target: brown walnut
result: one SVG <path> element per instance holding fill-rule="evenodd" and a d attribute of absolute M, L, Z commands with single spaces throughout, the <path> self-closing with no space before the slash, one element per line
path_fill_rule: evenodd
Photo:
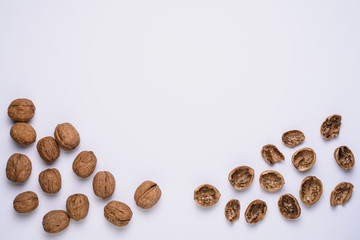
<path fill-rule="evenodd" d="M 202 207 L 208 207 L 212 206 L 217 203 L 221 196 L 221 195 L 217 188 L 209 184 L 205 184 L 201 185 L 194 190 L 194 199 L 197 204 L 198 205 Z"/>
<path fill-rule="evenodd" d="M 237 220 L 239 219 L 240 215 L 240 204 L 239 200 L 235 199 L 232 199 L 226 204 L 225 209 L 225 216 L 228 221 L 232 223 Z"/>
<path fill-rule="evenodd" d="M 103 199 L 105 199 L 111 196 L 113 193 L 115 189 L 115 179 L 113 175 L 110 172 L 106 171 L 101 171 L 97 173 L 96 174 L 93 179 L 93 188 L 95 195 Z"/>
<path fill-rule="evenodd" d="M 310 148 L 303 148 L 298 150 L 293 154 L 292 158 L 292 162 L 295 168 L 300 171 L 305 171 L 309 169 L 313 166 L 316 161 L 316 154 L 314 150 Z"/>
<path fill-rule="evenodd" d="M 285 159 L 284 155 L 280 152 L 276 146 L 271 144 L 264 145 L 261 151 L 261 154 L 264 160 L 268 163 L 272 165 L 275 163 L 282 161 L 286 160 Z"/>
<path fill-rule="evenodd" d="M 265 217 L 267 210 L 267 206 L 265 202 L 257 199 L 257 200 L 252 201 L 247 208 L 245 212 L 245 218 L 247 222 L 251 224 L 255 224 L 259 222 Z"/>
<path fill-rule="evenodd" d="M 161 196 L 161 191 L 158 185 L 155 183 L 151 181 L 144 181 L 136 190 L 134 196 L 135 201 L 137 206 L 138 206 L 144 209 L 148 209 L 152 207 L 157 203 Z"/>
<path fill-rule="evenodd" d="M 300 144 L 305 140 L 305 136 L 301 131 L 297 130 L 292 130 L 285 132 L 282 136 L 282 141 L 286 146 L 291 147 L 295 147 Z"/>
<path fill-rule="evenodd" d="M 260 185 L 263 189 L 271 192 L 276 191 L 282 188 L 285 183 L 283 176 L 278 172 L 277 171 L 270 170 L 262 172 L 259 178 Z"/>
<path fill-rule="evenodd" d="M 61 148 L 66 151 L 71 151 L 75 149 L 80 143 L 80 136 L 79 134 L 73 125 L 69 123 L 64 123 L 57 125 L 57 126 L 54 133 L 55 138 Z"/>
<path fill-rule="evenodd" d="M 43 170 L 39 175 L 39 183 L 42 189 L 45 193 L 49 193 L 51 194 L 59 192 L 61 188 L 61 175 L 59 171 L 55 168 L 48 168 L 50 169 Z"/>
<path fill-rule="evenodd" d="M 80 177 L 85 178 L 90 176 L 94 171 L 97 163 L 97 159 L 95 155 L 92 151 L 83 151 L 79 153 L 73 162 L 72 168 L 75 174 Z"/>
<path fill-rule="evenodd" d="M 254 176 L 254 171 L 251 167 L 245 166 L 241 166 L 234 168 L 229 174 L 228 179 L 230 183 L 234 188 L 238 190 L 242 190 L 248 188 L 251 184 L 253 182 Z"/>
<path fill-rule="evenodd" d="M 17 183 L 21 183 L 24 182 L 30 177 L 32 169 L 32 164 L 30 160 L 26 155 L 18 153 L 16 153 L 9 157 L 6 168 L 6 175 L 9 180 Z"/>
<path fill-rule="evenodd" d="M 16 99 L 12 101 L 8 108 L 8 114 L 11 119 L 16 122 L 27 122 L 31 119 L 33 118 L 36 109 L 32 101 L 28 99 L 20 98 L 21 99 Z"/>
<path fill-rule="evenodd" d="M 50 137 L 45 137 L 39 140 L 37 144 L 37 149 L 40 156 L 44 161 L 49 162 L 53 162 L 58 158 L 60 154 L 60 150 L 58 145 L 55 139 L 54 138 L 49 136 Z"/>
<path fill-rule="evenodd" d="M 89 208 L 89 201 L 86 195 L 82 194 L 75 194 L 68 197 L 66 203 L 66 210 L 70 218 L 75 219 L 73 220 L 78 221 L 85 218 L 87 216 Z"/>
<path fill-rule="evenodd" d="M 36 140 L 36 132 L 34 128 L 30 125 L 26 123 L 18 122 L 14 124 L 10 131 L 10 135 L 13 140 L 19 144 L 25 146 L 29 145 L 35 142 Z"/>
<path fill-rule="evenodd" d="M 326 118 L 324 122 L 322 123 L 320 131 L 321 135 L 325 140 L 329 140 L 334 138 L 338 136 L 340 132 L 340 129 L 342 117 L 339 115 L 335 114 Z"/>
<path fill-rule="evenodd" d="M 61 210 L 53 210 L 44 215 L 42 223 L 43 227 L 44 230 L 48 233 L 56 233 L 60 232 L 64 230 L 68 227 L 70 219 L 68 215 L 65 211 Z"/>
<path fill-rule="evenodd" d="M 354 186 L 351 183 L 347 182 L 341 182 L 341 183 L 337 185 L 333 191 L 331 193 L 330 202 L 331 206 L 335 206 L 340 204 L 342 205 L 346 204 L 349 200 L 351 198 Z"/>
<path fill-rule="evenodd" d="M 354 155 L 353 154 L 351 150 L 346 146 L 341 146 L 337 148 L 336 148 L 334 152 L 334 157 L 339 166 L 344 169 L 348 170 L 353 168 L 355 161 Z"/>
<path fill-rule="evenodd" d="M 120 227 L 128 225 L 132 217 L 132 212 L 129 206 L 124 203 L 117 201 L 110 201 L 104 208 L 104 217 L 111 223 L 115 225 Z"/>
<path fill-rule="evenodd" d="M 293 195 L 289 194 L 283 194 L 285 195 L 281 195 L 278 201 L 278 207 L 280 212 L 285 218 L 290 219 L 294 219 L 298 218 L 301 214 L 301 209 L 299 204 L 297 200 Z"/>
<path fill-rule="evenodd" d="M 323 192 L 323 187 L 322 183 L 319 179 L 314 176 L 308 176 L 302 181 L 300 191 L 300 198 L 303 203 L 308 206 L 310 206 L 316 203 L 320 198 Z"/>
<path fill-rule="evenodd" d="M 31 191 L 27 191 L 22 193 L 21 193 L 14 198 L 13 204 L 14 210 L 19 213 L 27 213 L 31 212 L 37 208 L 39 204 L 39 200 L 37 194 Z"/>

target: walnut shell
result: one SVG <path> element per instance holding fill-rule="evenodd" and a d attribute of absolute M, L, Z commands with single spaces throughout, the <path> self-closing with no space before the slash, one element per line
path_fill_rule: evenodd
<path fill-rule="evenodd" d="M 45 137 L 39 140 L 37 144 L 37 149 L 40 156 L 44 161 L 49 162 L 53 162 L 58 158 L 60 154 L 60 150 L 58 145 L 56 141 L 53 137 L 47 136 L 49 137 Z"/>
<path fill-rule="evenodd" d="M 297 130 L 291 130 L 284 133 L 283 133 L 282 137 L 282 141 L 286 146 L 291 147 L 295 147 L 302 143 L 305 139 L 305 136 L 301 131 Z"/>
<path fill-rule="evenodd" d="M 248 188 L 251 184 L 253 182 L 254 176 L 254 171 L 251 167 L 245 166 L 241 166 L 234 168 L 229 174 L 228 179 L 230 183 L 234 188 L 238 190 L 242 190 Z"/>
<path fill-rule="evenodd" d="M 42 189 L 45 193 L 49 193 L 51 194 L 59 192 L 61 188 L 61 175 L 59 171 L 55 168 L 48 168 L 50 169 L 43 170 L 39 175 L 39 183 Z"/>
<path fill-rule="evenodd" d="M 86 195 L 82 194 L 73 194 L 67 198 L 66 205 L 66 210 L 70 218 L 75 219 L 73 220 L 78 221 L 85 218 L 87 216 L 89 208 L 89 201 Z"/>
<path fill-rule="evenodd" d="M 300 198 L 303 203 L 308 206 L 310 206 L 316 203 L 320 198 L 323 192 L 323 187 L 322 183 L 317 177 L 313 176 L 308 176 L 302 181 L 300 191 Z"/>
<path fill-rule="evenodd" d="M 92 151 L 83 151 L 79 153 L 73 162 L 72 168 L 75 174 L 80 177 L 85 178 L 90 176 L 94 171 L 97 163 L 97 159 L 95 155 Z"/>
<path fill-rule="evenodd" d="M 262 172 L 259 178 L 260 185 L 264 190 L 269 191 L 271 192 L 276 191 L 281 189 L 285 183 L 283 176 L 278 172 L 277 171 L 269 170 L 267 171 Z"/>
<path fill-rule="evenodd" d="M 335 206 L 340 204 L 342 205 L 346 204 L 349 200 L 351 198 L 354 186 L 351 183 L 347 182 L 340 182 L 331 193 L 330 202 L 331 206 Z"/>
<path fill-rule="evenodd" d="M 69 123 L 64 123 L 57 125 L 57 126 L 54 133 L 55 138 L 61 148 L 66 151 L 71 151 L 75 149 L 80 143 L 80 138 L 79 134 L 73 125 Z"/>
<path fill-rule="evenodd" d="M 124 203 L 117 201 L 110 201 L 104 208 L 104 217 L 111 223 L 115 225 L 120 227 L 128 225 L 132 217 L 132 212 L 129 206 Z"/>
<path fill-rule="evenodd" d="M 33 118 L 36 109 L 32 101 L 28 99 L 20 98 L 21 99 L 16 99 L 12 101 L 8 108 L 8 114 L 11 119 L 16 122 L 27 122 L 31 119 Z"/>
<path fill-rule="evenodd" d="M 295 168 L 300 171 L 305 171 L 309 169 L 313 166 L 316 161 L 316 154 L 314 150 L 310 148 L 303 148 L 298 150 L 293 154 L 292 158 L 292 162 Z"/>
<path fill-rule="evenodd" d="M 289 194 L 285 194 L 281 195 L 278 201 L 278 206 L 279 210 L 282 215 L 283 216 L 288 219 L 294 219 L 298 218 L 301 214 L 301 209 L 299 204 L 297 200 L 293 195 Z"/>
<path fill-rule="evenodd" d="M 257 200 L 252 201 L 247 208 L 245 212 L 245 218 L 247 222 L 251 224 L 255 224 L 259 222 L 265 217 L 267 210 L 267 206 L 265 202 L 261 200 L 257 199 Z"/>
<path fill-rule="evenodd" d="M 225 209 L 225 216 L 228 221 L 232 223 L 237 220 L 239 219 L 240 215 L 240 204 L 239 200 L 235 199 L 232 199 L 226 204 Z"/>
<path fill-rule="evenodd" d="M 264 160 L 271 165 L 272 165 L 275 163 L 282 161 L 286 160 L 285 159 L 284 155 L 280 152 L 276 146 L 271 144 L 264 145 L 261 151 L 261 154 Z"/>
<path fill-rule="evenodd" d="M 355 161 L 354 156 L 351 150 L 346 146 L 341 146 L 337 148 L 336 148 L 334 152 L 334 157 L 339 166 L 344 169 L 348 170 L 353 168 Z"/>
<path fill-rule="evenodd" d="M 136 190 L 134 196 L 135 201 L 137 206 L 138 206 L 144 209 L 148 209 L 152 207 L 157 203 L 161 196 L 161 191 L 158 185 L 155 183 L 151 181 L 144 181 Z"/>
<path fill-rule="evenodd" d="M 37 208 L 39 204 L 39 200 L 37 194 L 31 191 L 27 191 L 22 193 L 21 193 L 14 198 L 13 204 L 14 210 L 19 213 L 27 213 L 31 212 Z"/>
<path fill-rule="evenodd" d="M 68 215 L 65 211 L 61 210 L 53 210 L 44 215 L 42 223 L 43 227 L 44 230 L 48 233 L 56 233 L 60 232 L 64 230 L 68 227 L 70 220 L 69 216 Z"/>
<path fill-rule="evenodd" d="M 20 183 L 24 182 L 30 177 L 32 169 L 32 164 L 30 160 L 26 155 L 18 153 L 16 153 L 9 157 L 6 168 L 6 175 L 9 180 L 15 182 Z"/>
<path fill-rule="evenodd" d="M 103 199 L 105 199 L 109 197 L 114 193 L 115 187 L 115 181 L 114 177 L 110 172 L 106 171 L 100 171 L 94 176 L 93 181 L 93 188 L 95 195 Z"/>
<path fill-rule="evenodd" d="M 322 139 L 328 140 L 332 139 L 338 136 L 340 132 L 340 129 L 342 117 L 339 115 L 335 114 L 326 118 L 324 122 L 322 124 L 320 130 L 321 136 L 324 138 Z"/>
<path fill-rule="evenodd" d="M 34 128 L 30 125 L 26 123 L 18 122 L 14 124 L 10 131 L 10 135 L 13 140 L 19 144 L 25 146 L 29 145 L 35 142 L 36 140 L 36 132 Z"/>
<path fill-rule="evenodd" d="M 202 207 L 208 207 L 212 206 L 217 203 L 221 196 L 221 195 L 217 188 L 209 184 L 205 184 L 201 185 L 194 190 L 194 199 L 197 204 L 198 205 Z"/>

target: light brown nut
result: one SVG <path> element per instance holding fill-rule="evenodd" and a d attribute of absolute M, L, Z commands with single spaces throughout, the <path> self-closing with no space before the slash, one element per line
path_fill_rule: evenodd
<path fill-rule="evenodd" d="M 75 219 L 73 220 L 78 221 L 85 218 L 87 216 L 89 208 L 89 201 L 86 195 L 82 194 L 73 194 L 67 198 L 66 205 L 66 210 L 70 218 Z"/>
<path fill-rule="evenodd" d="M 336 148 L 334 152 L 334 157 L 339 166 L 344 169 L 348 170 L 353 168 L 355 161 L 354 155 L 353 154 L 351 150 L 346 146 L 341 146 L 337 148 Z"/>
<path fill-rule="evenodd" d="M 321 135 L 324 138 L 322 139 L 328 140 L 332 139 L 338 136 L 339 135 L 342 117 L 339 115 L 335 114 L 326 118 L 324 122 L 322 123 L 320 131 Z"/>
<path fill-rule="evenodd" d="M 47 136 L 49 137 L 45 137 L 39 140 L 37 144 L 37 149 L 40 156 L 43 160 L 50 163 L 50 162 L 54 162 L 59 156 L 60 154 L 60 150 L 58 145 L 56 141 L 53 137 Z"/>
<path fill-rule="evenodd" d="M 80 177 L 84 178 L 88 177 L 94 172 L 97 162 L 97 158 L 93 152 L 91 151 L 83 151 L 79 153 L 73 162 L 72 168 L 75 174 Z"/>
<path fill-rule="evenodd" d="M 34 128 L 30 125 L 26 123 L 18 122 L 14 124 L 10 131 L 10 135 L 13 140 L 17 143 L 24 146 L 30 145 L 36 141 L 36 132 Z"/>
<path fill-rule="evenodd" d="M 115 187 L 115 179 L 113 175 L 109 172 L 107 171 L 101 171 L 97 173 L 96 174 L 93 179 L 93 188 L 95 195 L 103 199 L 105 199 L 109 197 L 114 193 Z"/>
<path fill-rule="evenodd" d="M 278 172 L 277 171 L 270 170 L 262 172 L 259 178 L 260 185 L 263 189 L 271 192 L 276 191 L 281 189 L 285 183 L 283 176 Z"/>
<path fill-rule="evenodd" d="M 55 168 L 48 168 L 50 169 L 43 170 L 39 175 L 39 183 L 42 189 L 45 193 L 49 193 L 51 194 L 59 192 L 61 188 L 61 183 L 62 183 L 61 179 L 61 175 L 59 171 Z"/>
<path fill-rule="evenodd" d="M 111 223 L 115 225 L 120 227 L 128 225 L 131 219 L 133 214 L 129 206 L 124 203 L 117 201 L 110 201 L 104 208 L 104 217 Z"/>
<path fill-rule="evenodd" d="M 32 169 L 32 164 L 30 160 L 26 155 L 18 153 L 15 153 L 8 159 L 6 169 L 6 175 L 9 180 L 17 183 L 21 183 L 24 182 L 30 177 Z"/>
<path fill-rule="evenodd" d="M 295 147 L 302 143 L 305 139 L 305 136 L 301 131 L 297 130 L 291 130 L 284 133 L 283 133 L 282 137 L 282 141 L 286 146 L 291 147 Z"/>
<path fill-rule="evenodd" d="M 212 206 L 217 203 L 221 196 L 221 195 L 217 188 L 209 184 L 205 184 L 201 185 L 194 190 L 194 199 L 197 205 L 198 205 L 202 207 L 208 207 Z"/>
<path fill-rule="evenodd" d="M 56 233 L 60 232 L 64 230 L 68 227 L 70 219 L 68 215 L 65 211 L 61 210 L 53 210 L 44 215 L 42 223 L 43 227 L 44 230 L 48 233 Z"/>
<path fill-rule="evenodd" d="M 37 208 L 39 204 L 39 200 L 37 194 L 31 191 L 27 191 L 22 193 L 21 193 L 14 198 L 13 204 L 14 210 L 19 213 L 27 213 L 31 212 Z"/>
<path fill-rule="evenodd" d="M 349 200 L 351 198 L 354 186 L 351 183 L 347 182 L 341 182 L 341 183 L 337 185 L 333 191 L 331 193 L 330 202 L 331 206 L 335 206 L 340 204 L 342 205 L 346 204 Z"/>
<path fill-rule="evenodd" d="M 229 174 L 228 179 L 230 183 L 235 189 L 240 190 L 241 190 L 245 189 L 249 187 L 253 181 L 254 177 L 254 171 L 251 167 L 245 166 L 241 166 L 234 168 Z"/>
<path fill-rule="evenodd" d="M 247 222 L 251 224 L 255 224 L 259 222 L 265 217 L 267 210 L 267 206 L 265 202 L 261 200 L 257 199 L 257 200 L 252 201 L 247 208 L 245 212 L 245 218 Z"/>
<path fill-rule="evenodd" d="M 235 199 L 232 199 L 226 204 L 225 209 L 225 216 L 228 221 L 232 223 L 237 220 L 239 219 L 240 215 L 240 204 L 239 200 Z"/>
<path fill-rule="evenodd" d="M 281 195 L 278 201 L 278 204 L 279 210 L 282 215 L 283 216 L 288 219 L 294 219 L 298 218 L 301 214 L 301 209 L 299 204 L 297 200 L 293 195 L 289 194 L 283 194 L 285 195 Z"/>
<path fill-rule="evenodd" d="M 75 149 L 80 143 L 80 136 L 78 132 L 72 124 L 68 123 L 64 123 L 57 125 L 57 126 L 54 133 L 55 138 L 61 148 L 66 151 L 71 151 Z"/>
<path fill-rule="evenodd" d="M 264 145 L 261 151 L 261 154 L 264 160 L 268 163 L 272 165 L 275 163 L 282 161 L 286 160 L 285 159 L 284 155 L 280 152 L 276 146 L 271 144 Z"/>
<path fill-rule="evenodd" d="M 302 181 L 300 191 L 300 198 L 303 203 L 308 206 L 310 206 L 316 203 L 320 198 L 323 192 L 323 187 L 322 183 L 319 179 L 314 176 L 308 176 Z"/>
<path fill-rule="evenodd" d="M 310 148 L 303 148 L 298 150 L 293 154 L 292 158 L 292 162 L 295 168 L 300 171 L 305 171 L 309 169 L 313 166 L 316 161 L 316 154 L 314 150 Z"/>
<path fill-rule="evenodd" d="M 8 108 L 8 114 L 11 119 L 16 122 L 27 122 L 31 119 L 33 118 L 36 109 L 32 101 L 28 99 L 22 98 L 19 99 L 16 99 L 12 101 Z"/>
<path fill-rule="evenodd" d="M 137 206 L 138 206 L 144 209 L 148 209 L 152 207 L 157 203 L 161 196 L 161 191 L 158 185 L 155 183 L 151 181 L 144 181 L 136 190 L 134 196 L 135 201 Z"/>

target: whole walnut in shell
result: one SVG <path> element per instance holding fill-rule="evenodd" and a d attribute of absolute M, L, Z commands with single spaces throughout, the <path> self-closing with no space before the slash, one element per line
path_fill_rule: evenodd
<path fill-rule="evenodd" d="M 54 138 L 49 136 L 50 137 L 45 137 L 39 140 L 37 144 L 37 149 L 40 156 L 44 161 L 49 162 L 53 162 L 58 158 L 60 154 L 60 150 L 58 145 L 55 139 Z"/>
<path fill-rule="evenodd" d="M 105 199 L 111 196 L 113 193 L 115 189 L 115 179 L 113 175 L 110 172 L 106 171 L 100 171 L 94 176 L 93 181 L 93 188 L 95 195 L 103 199 Z"/>
<path fill-rule="evenodd" d="M 83 219 L 87 216 L 89 208 L 89 201 L 86 195 L 82 194 L 76 194 L 69 196 L 66 203 L 66 208 L 67 212 L 70 217 L 71 218 L 77 221 Z"/>
<path fill-rule="evenodd" d="M 68 227 L 70 220 L 69 216 L 68 215 L 65 211 L 61 210 L 54 210 L 49 212 L 43 217 L 43 219 L 42 224 L 45 231 L 49 233 L 56 233 L 60 232 L 64 230 Z"/>
<path fill-rule="evenodd" d="M 144 209 L 147 209 L 152 207 L 157 203 L 161 196 L 161 191 L 158 185 L 155 183 L 151 181 L 145 181 L 136 189 L 134 197 L 137 206 L 138 206 Z"/>
<path fill-rule="evenodd" d="M 85 178 L 90 176 L 94 171 L 97 163 L 97 159 L 95 155 L 92 151 L 83 151 L 78 154 L 73 163 L 72 168 L 75 174 L 80 177 Z"/>
<path fill-rule="evenodd" d="M 124 203 L 117 201 L 110 201 L 104 208 L 104 217 L 111 223 L 115 225 L 120 227 L 128 225 L 132 217 L 132 212 L 129 206 Z"/>
<path fill-rule="evenodd" d="M 51 168 L 43 171 L 39 174 L 39 183 L 43 191 L 51 194 L 59 192 L 61 188 L 61 176 L 59 171 L 55 168 Z"/>
<path fill-rule="evenodd" d="M 69 123 L 64 123 L 57 125 L 57 126 L 54 133 L 55 138 L 61 148 L 66 151 L 71 151 L 75 149 L 80 143 L 80 138 L 79 134 L 73 125 Z"/>
<path fill-rule="evenodd" d="M 28 99 L 22 98 L 18 99 L 16 99 L 12 101 L 8 108 L 8 114 L 11 119 L 16 122 L 27 122 L 31 119 L 33 118 L 36 109 L 32 101 Z"/>
<path fill-rule="evenodd" d="M 27 213 L 31 212 L 38 207 L 39 203 L 39 200 L 37 194 L 31 191 L 27 191 L 22 193 L 21 193 L 14 198 L 13 204 L 14 210 L 19 213 Z"/>
<path fill-rule="evenodd" d="M 36 132 L 34 128 L 30 125 L 26 123 L 18 122 L 14 124 L 10 131 L 10 135 L 13 140 L 19 144 L 25 146 L 29 145 L 35 142 L 36 140 Z"/>
<path fill-rule="evenodd" d="M 26 181 L 29 177 L 31 174 L 32 169 L 32 165 L 30 160 L 26 155 L 18 153 L 16 153 L 9 157 L 6 168 L 6 175 L 9 180 L 17 183 L 21 183 Z"/>

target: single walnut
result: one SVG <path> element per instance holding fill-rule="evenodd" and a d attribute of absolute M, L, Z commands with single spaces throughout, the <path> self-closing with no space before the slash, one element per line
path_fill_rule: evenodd
<path fill-rule="evenodd" d="M 230 183 L 235 189 L 240 190 L 245 189 L 249 187 L 253 181 L 254 177 L 254 171 L 251 167 L 245 166 L 241 166 L 234 168 L 229 174 L 228 179 Z"/>
<path fill-rule="evenodd" d="M 354 186 L 351 183 L 347 182 L 341 182 L 341 183 L 337 185 L 333 191 L 331 193 L 330 202 L 331 206 L 335 206 L 340 204 L 343 205 L 347 203 L 350 198 L 351 198 Z"/>
<path fill-rule="evenodd" d="M 8 114 L 11 119 L 16 122 L 27 122 L 31 119 L 33 118 L 35 111 L 35 107 L 32 101 L 28 99 L 17 99 L 13 101 L 12 101 L 8 108 Z"/>
<path fill-rule="evenodd" d="M 314 150 L 310 148 L 303 148 L 298 150 L 293 154 L 292 158 L 292 162 L 295 168 L 300 171 L 305 171 L 309 169 L 313 166 L 316 161 L 316 154 Z"/>
<path fill-rule="evenodd" d="M 61 176 L 59 171 L 55 168 L 50 168 L 43 171 L 39 174 L 39 183 L 42 189 L 45 193 L 49 193 L 51 194 L 59 192 L 61 188 Z"/>
<path fill-rule="evenodd" d="M 285 218 L 290 219 L 294 219 L 298 218 L 301 214 L 301 209 L 299 204 L 297 200 L 293 195 L 289 194 L 283 194 L 285 195 L 281 195 L 278 201 L 278 207 L 280 212 Z"/>
<path fill-rule="evenodd" d="M 95 155 L 92 151 L 83 151 L 79 153 L 75 159 L 72 166 L 74 173 L 78 176 L 84 178 L 89 177 L 94 171 L 97 163 L 97 159 Z"/>
<path fill-rule="evenodd" d="M 37 149 L 40 156 L 44 161 L 49 162 L 53 162 L 58 158 L 60 154 L 60 150 L 58 145 L 55 139 L 54 138 L 49 136 L 50 137 L 45 137 L 39 140 L 37 144 Z"/>
<path fill-rule="evenodd" d="M 354 156 L 351 150 L 346 146 L 341 146 L 337 148 L 336 148 L 334 152 L 334 157 L 339 166 L 344 169 L 348 170 L 353 168 L 355 161 Z"/>
<path fill-rule="evenodd" d="M 339 135 L 342 117 L 340 115 L 334 114 L 336 115 L 332 115 L 326 118 L 324 122 L 322 123 L 320 131 L 321 135 L 325 140 L 329 140 L 334 138 L 338 136 Z"/>
<path fill-rule="evenodd" d="M 269 144 L 262 147 L 261 154 L 262 156 L 266 162 L 272 165 L 275 163 L 282 161 L 286 160 L 285 159 L 284 155 L 280 152 L 276 146 L 271 144 Z"/>
<path fill-rule="evenodd" d="M 144 181 L 136 190 L 134 196 L 135 201 L 137 206 L 138 206 L 144 209 L 147 209 L 152 207 L 157 203 L 161 196 L 161 191 L 158 185 L 155 183 L 151 181 Z"/>
<path fill-rule="evenodd" d="M 197 204 L 202 207 L 208 207 L 212 206 L 217 203 L 221 196 L 221 195 L 217 188 L 211 185 L 207 184 L 203 184 L 196 188 L 194 192 L 194 199 Z"/>
<path fill-rule="evenodd" d="M 294 147 L 300 144 L 305 140 L 305 136 L 301 131 L 297 130 L 292 130 L 285 132 L 282 136 L 282 141 L 286 146 L 290 147 Z"/>
<path fill-rule="evenodd" d="M 89 208 L 89 201 L 86 195 L 82 194 L 75 194 L 68 197 L 66 203 L 66 209 L 68 214 L 70 218 L 74 219 L 76 221 L 83 219 L 87 216 Z"/>
<path fill-rule="evenodd" d="M 54 210 L 49 212 L 43 217 L 42 226 L 43 224 L 43 229 L 48 233 L 56 233 L 60 232 L 64 230 L 68 227 L 70 219 L 68 215 L 65 211 L 61 210 Z"/>
<path fill-rule="evenodd" d="M 32 169 L 32 165 L 30 159 L 25 155 L 18 153 L 16 153 L 9 157 L 6 168 L 6 175 L 9 180 L 15 182 L 20 183 L 24 182 L 30 177 Z"/>
<path fill-rule="evenodd" d="M 270 170 L 262 172 L 259 179 L 260 185 L 263 189 L 271 192 L 276 191 L 282 188 L 285 183 L 283 176 L 278 172 L 277 171 Z"/>
<path fill-rule="evenodd" d="M 124 203 L 117 201 L 110 201 L 104 208 L 104 217 L 111 223 L 115 225 L 120 227 L 128 225 L 132 217 L 132 212 L 129 206 Z"/>
<path fill-rule="evenodd" d="M 237 220 L 239 219 L 240 215 L 240 204 L 239 200 L 235 199 L 232 199 L 226 204 L 225 209 L 225 216 L 228 221 L 232 223 Z"/>
<path fill-rule="evenodd" d="M 57 126 L 54 133 L 55 138 L 61 148 L 66 151 L 71 151 L 77 147 L 80 143 L 80 138 L 79 134 L 75 128 L 74 126 L 69 123 L 64 123 L 57 125 Z"/>
<path fill-rule="evenodd" d="M 31 212 L 37 208 L 39 204 L 39 200 L 37 194 L 31 191 L 27 191 L 22 193 L 21 193 L 15 197 L 14 201 L 13 202 L 13 206 L 16 212 L 21 213 L 27 213 Z"/>
<path fill-rule="evenodd" d="M 320 198 L 323 192 L 323 187 L 322 183 L 319 179 L 314 176 L 308 176 L 302 181 L 300 191 L 300 198 L 303 203 L 308 206 L 310 206 L 316 203 Z"/>
<path fill-rule="evenodd" d="M 94 176 L 93 181 L 93 188 L 95 195 L 103 199 L 105 199 L 111 196 L 113 193 L 115 189 L 115 181 L 114 177 L 110 172 L 106 171 L 100 171 Z"/>
<path fill-rule="evenodd" d="M 14 124 L 10 131 L 10 135 L 13 140 L 19 144 L 25 146 L 29 145 L 35 142 L 36 140 L 36 132 L 34 128 L 30 125 L 26 123 L 18 122 Z"/>
<path fill-rule="evenodd" d="M 259 222 L 265 217 L 267 210 L 267 206 L 265 202 L 261 200 L 255 200 L 250 203 L 245 212 L 245 218 L 247 222 L 251 224 L 255 224 Z"/>

